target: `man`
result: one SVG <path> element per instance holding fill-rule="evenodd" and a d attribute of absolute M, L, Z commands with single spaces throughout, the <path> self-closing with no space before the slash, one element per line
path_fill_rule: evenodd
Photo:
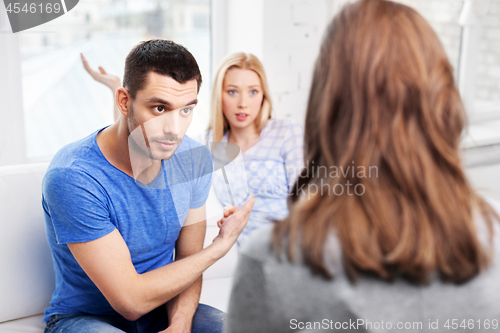
<path fill-rule="evenodd" d="M 188 332 L 221 332 L 223 316 L 220 311 L 199 303 L 203 271 L 227 253 L 244 227 L 253 204 L 252 196 L 239 212 L 235 206 L 228 209 L 219 223 L 220 232 L 211 245 L 203 249 L 205 230 L 205 202 L 210 188 L 211 158 L 199 143 L 184 135 L 191 121 L 201 81 L 201 75 L 195 59 L 185 48 L 170 41 L 152 40 L 138 45 L 127 55 L 123 85 L 116 93 L 116 100 L 121 116 L 114 124 L 64 148 L 56 154 L 44 178 L 42 203 L 44 208 L 47 236 L 53 255 L 56 278 L 56 288 L 44 318 L 47 323 L 47 332 Z"/>

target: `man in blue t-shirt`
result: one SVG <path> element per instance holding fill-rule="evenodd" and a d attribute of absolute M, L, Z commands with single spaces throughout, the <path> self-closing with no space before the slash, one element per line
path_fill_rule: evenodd
<path fill-rule="evenodd" d="M 121 114 L 115 123 L 61 149 L 54 158 L 44 178 L 42 199 L 48 240 L 52 251 L 56 276 L 56 286 L 50 305 L 45 312 L 46 332 L 221 332 L 223 315 L 220 311 L 199 303 L 203 271 L 227 253 L 245 226 L 253 204 L 252 196 L 239 212 L 235 206 L 225 210 L 219 233 L 211 245 L 203 249 L 206 226 L 205 204 L 211 184 L 212 160 L 207 148 L 184 135 L 192 119 L 202 77 L 195 59 L 185 48 L 170 41 L 152 40 L 137 45 L 127 56 L 123 84 L 116 92 L 115 101 Z"/>

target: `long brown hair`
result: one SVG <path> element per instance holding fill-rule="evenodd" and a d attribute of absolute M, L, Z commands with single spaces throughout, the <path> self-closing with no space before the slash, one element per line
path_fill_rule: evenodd
<path fill-rule="evenodd" d="M 473 191 L 462 169 L 459 153 L 459 140 L 466 121 L 463 106 L 453 78 L 453 71 L 440 41 L 428 23 L 415 11 L 407 6 L 383 0 L 364 0 L 344 7 L 328 27 L 315 67 L 307 108 L 305 127 L 305 167 L 291 191 L 289 201 L 290 216 L 274 226 L 273 246 L 280 255 L 284 250 L 292 261 L 297 261 L 296 248 L 300 249 L 304 262 L 316 273 L 328 278 L 332 277 L 325 262 L 324 248 L 330 234 L 334 233 L 340 242 L 345 270 L 353 282 L 361 271 L 389 280 L 401 275 L 415 283 L 425 283 L 431 272 L 437 271 L 444 281 L 464 282 L 476 275 L 490 263 L 491 253 L 478 238 L 475 212 L 479 212 L 485 219 L 491 242 L 494 211 Z"/>
<path fill-rule="evenodd" d="M 223 60 L 216 74 L 212 89 L 210 117 L 208 129 L 213 131 L 213 142 L 220 142 L 224 134 L 228 131 L 230 127 L 222 109 L 222 94 L 224 78 L 228 70 L 235 68 L 242 69 L 252 70 L 259 76 L 264 95 L 259 116 L 255 120 L 256 129 L 260 133 L 265 126 L 272 115 L 272 102 L 270 96 L 267 80 L 263 65 L 255 55 L 241 52 L 228 55 Z"/>

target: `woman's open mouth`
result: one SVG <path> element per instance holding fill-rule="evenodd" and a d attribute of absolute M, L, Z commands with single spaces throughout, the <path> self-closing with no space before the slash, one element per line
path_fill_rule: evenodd
<path fill-rule="evenodd" d="M 244 113 L 238 113 L 240 114 L 236 114 L 236 118 L 240 121 L 243 121 L 247 119 L 249 115 Z"/>

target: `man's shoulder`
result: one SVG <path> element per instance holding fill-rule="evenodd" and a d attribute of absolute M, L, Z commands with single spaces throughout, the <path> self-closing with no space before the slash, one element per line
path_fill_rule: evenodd
<path fill-rule="evenodd" d="M 85 187 L 85 184 L 93 183 L 93 175 L 101 162 L 98 149 L 96 151 L 95 142 L 96 132 L 95 132 L 84 138 L 69 144 L 60 149 L 53 158 L 44 176 L 44 189 L 54 186 L 62 186 L 65 184 L 71 184 Z"/>
<path fill-rule="evenodd" d="M 79 165 L 84 164 L 93 164 L 98 154 L 95 150 L 94 143 L 96 135 L 96 131 L 88 136 L 77 141 L 70 143 L 63 147 L 56 153 L 51 162 L 48 169 L 49 171 L 52 169 L 58 169 L 73 168 Z"/>
<path fill-rule="evenodd" d="M 177 149 L 173 156 L 178 160 L 186 167 L 191 164 L 196 168 L 202 167 L 205 168 L 212 165 L 212 160 L 210 151 L 207 146 L 200 142 L 186 135 Z"/>
<path fill-rule="evenodd" d="M 207 146 L 187 136 L 184 136 L 183 140 L 171 158 L 163 161 L 163 165 L 167 174 L 167 178 L 170 185 L 189 182 L 211 173 L 213 169 L 211 154 Z"/>
<path fill-rule="evenodd" d="M 210 130 L 204 131 L 193 136 L 192 138 L 197 141 L 204 145 L 211 141 L 212 133 L 211 129 Z"/>
<path fill-rule="evenodd" d="M 189 136 L 185 135 L 183 139 L 176 152 L 177 153 L 179 153 L 187 150 L 192 149 L 199 147 L 206 147 L 203 143 L 198 140 L 194 139 Z"/>

